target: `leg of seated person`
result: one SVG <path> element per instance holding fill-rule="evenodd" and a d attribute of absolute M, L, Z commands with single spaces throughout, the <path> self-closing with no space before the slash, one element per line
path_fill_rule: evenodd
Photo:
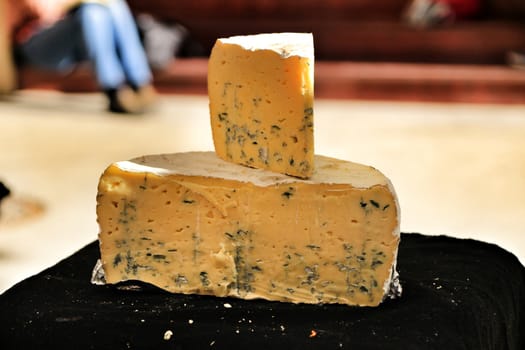
<path fill-rule="evenodd" d="M 33 35 L 25 42 L 21 44 L 18 50 L 23 64 L 27 64 L 41 69 L 53 71 L 64 72 L 72 70 L 77 63 L 82 60 L 83 52 L 83 41 L 81 33 L 80 23 L 72 16 L 66 16 L 65 18 L 57 22 L 53 25 L 40 30 Z"/>
<path fill-rule="evenodd" d="M 144 48 L 140 40 L 137 25 L 126 2 L 122 0 L 113 0 L 108 3 L 108 7 L 112 18 L 112 22 L 117 48 L 127 80 L 135 89 L 138 93 L 142 103 L 146 108 L 155 101 L 155 92 L 151 84 L 152 75 Z"/>
<path fill-rule="evenodd" d="M 140 86 L 150 83 L 152 76 L 144 49 L 139 37 L 138 28 L 125 1 L 121 0 L 112 0 L 107 5 L 111 16 L 115 39 L 117 48 L 119 52 L 123 67 L 127 78 L 130 83 L 136 86 Z"/>
<path fill-rule="evenodd" d="M 108 7 L 99 4 L 91 3 L 85 3 L 78 10 L 88 60 L 92 62 L 97 80 L 102 89 L 105 91 L 109 99 L 109 110 L 116 112 L 141 112 L 143 107 L 141 102 L 136 94 L 127 86 L 128 80 L 121 61 L 111 14 Z"/>
<path fill-rule="evenodd" d="M 79 7 L 78 14 L 82 28 L 83 38 L 86 48 L 87 59 L 92 62 L 97 80 L 102 89 L 115 89 L 125 84 L 126 80 L 124 72 L 119 59 L 115 44 L 115 40 L 111 22 L 111 17 L 108 10 L 104 5 L 96 4 L 86 4 Z"/>

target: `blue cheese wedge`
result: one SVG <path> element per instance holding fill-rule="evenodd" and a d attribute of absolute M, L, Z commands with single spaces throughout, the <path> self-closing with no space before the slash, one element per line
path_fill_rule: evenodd
<path fill-rule="evenodd" d="M 111 164 L 100 178 L 97 200 L 97 212 L 102 265 L 107 284 L 136 279 L 174 293 L 197 294 L 298 303 L 333 303 L 367 306 L 376 306 L 387 297 L 400 293 L 395 266 L 399 240 L 399 208 L 395 193 L 389 180 L 374 168 L 346 161 L 320 156 L 315 156 L 316 170 L 308 181 L 265 170 L 246 167 L 222 160 L 213 152 L 191 152 L 148 156 Z"/>
<path fill-rule="evenodd" d="M 212 132 L 216 153 L 221 159 L 252 167 L 265 169 L 302 178 L 309 178 L 314 170 L 314 107 L 314 52 L 313 37 L 311 33 L 270 33 L 217 39 L 210 55 L 208 69 L 208 91 Z"/>

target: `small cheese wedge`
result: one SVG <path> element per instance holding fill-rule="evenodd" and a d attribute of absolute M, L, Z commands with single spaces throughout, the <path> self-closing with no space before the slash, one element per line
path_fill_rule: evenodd
<path fill-rule="evenodd" d="M 375 306 L 398 289 L 395 267 L 399 240 L 399 210 L 395 194 L 389 180 L 374 168 L 331 158 L 316 156 L 317 167 L 311 179 L 304 180 L 268 171 L 241 166 L 219 159 L 214 152 L 191 152 L 148 156 L 111 164 L 100 178 L 97 200 L 101 260 L 107 284 L 130 280 L 140 280 L 174 293 L 190 293 L 249 299 L 260 298 L 277 301 L 299 303 L 334 303 Z"/>
<path fill-rule="evenodd" d="M 265 169 L 302 178 L 309 178 L 313 172 L 314 142 L 313 127 L 314 69 L 314 50 L 312 33 L 272 33 L 225 38 L 217 40 L 210 55 L 208 70 L 208 90 L 211 125 L 216 154 L 223 159 L 247 166 Z"/>

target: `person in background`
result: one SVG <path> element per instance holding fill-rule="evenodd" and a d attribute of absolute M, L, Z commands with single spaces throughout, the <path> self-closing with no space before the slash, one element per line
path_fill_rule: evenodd
<path fill-rule="evenodd" d="M 479 14 L 481 7 L 481 0 L 410 0 L 403 15 L 405 22 L 415 27 L 426 28 L 433 27 L 444 24 L 453 22 L 460 19 L 473 18 Z"/>
<path fill-rule="evenodd" d="M 152 74 L 139 36 L 137 27 L 129 8 L 124 0 L 12 0 L 0 0 L 7 1 L 7 18 L 3 29 L 8 31 L 17 62 L 43 69 L 67 73 L 80 63 L 87 62 L 91 64 L 98 85 L 108 98 L 108 110 L 118 113 L 141 113 L 154 103 L 156 92 L 152 85 Z"/>
<path fill-rule="evenodd" d="M 430 28 L 453 23 L 458 20 L 473 19 L 489 14 L 495 18 L 504 18 L 508 20 L 519 21 L 523 21 L 525 14 L 525 1 L 521 0 L 410 0 L 403 14 L 403 20 L 408 24 L 417 28 Z M 518 69 L 525 69 L 525 50 L 513 48 L 506 52 L 505 63 L 509 66 Z"/>

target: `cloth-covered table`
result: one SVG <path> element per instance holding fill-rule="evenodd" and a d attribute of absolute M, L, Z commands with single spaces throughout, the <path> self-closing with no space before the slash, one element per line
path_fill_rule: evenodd
<path fill-rule="evenodd" d="M 377 308 L 336 305 L 309 305 L 191 295 L 171 294 L 142 283 L 98 286 L 90 283 L 91 272 L 99 256 L 98 243 L 94 242 L 52 267 L 15 285 L 0 296 L 0 349 L 37 349 L 50 348 L 89 349 L 366 349 L 525 349 L 525 268 L 514 255 L 494 245 L 478 241 L 458 239 L 445 236 L 430 236 L 402 233 L 397 264 L 404 293 L 400 299 L 387 300 Z"/>

